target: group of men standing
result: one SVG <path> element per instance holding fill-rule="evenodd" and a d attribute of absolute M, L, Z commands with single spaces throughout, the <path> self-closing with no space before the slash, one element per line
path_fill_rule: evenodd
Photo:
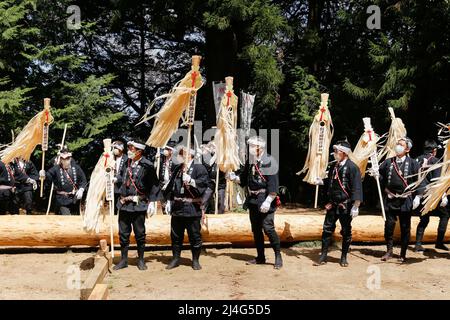
<path fill-rule="evenodd" d="M 415 190 L 406 193 L 407 187 L 417 181 L 420 173 L 439 161 L 436 157 L 438 145 L 433 141 L 425 141 L 424 154 L 416 159 L 411 158 L 409 154 L 413 146 L 411 139 L 405 137 L 398 140 L 395 149 L 396 156 L 385 160 L 381 165 L 378 172 L 371 172 L 380 179 L 382 190 L 384 194 L 384 205 L 386 212 L 386 217 L 384 233 L 387 249 L 381 261 L 387 261 L 393 258 L 394 238 L 394 232 L 397 219 L 400 223 L 401 237 L 401 248 L 398 260 L 402 263 L 407 262 L 406 257 L 411 231 L 411 217 L 415 214 L 421 215 L 419 224 L 417 228 L 415 252 L 424 251 L 422 243 L 425 230 L 432 215 L 440 216 L 436 248 L 446 251 L 450 250 L 443 244 L 449 218 L 447 195 L 444 194 L 438 208 L 432 212 L 421 216 L 422 196 L 426 187 L 434 178 L 440 176 L 439 168 L 430 172 Z M 347 141 L 339 141 L 333 146 L 335 162 L 329 170 L 328 179 L 326 215 L 323 227 L 321 256 L 315 265 L 319 266 L 327 263 L 327 256 L 332 236 L 335 230 L 337 219 L 341 223 L 342 251 L 340 262 L 341 267 L 348 267 L 347 257 L 352 239 L 352 222 L 359 214 L 359 207 L 363 200 L 363 194 L 360 171 L 355 163 L 350 160 L 351 146 Z"/>
<path fill-rule="evenodd" d="M 144 157 L 145 144 L 131 140 L 128 145 L 127 159 L 119 167 L 118 157 L 124 157 L 122 145 L 118 142 L 113 143 L 113 149 L 119 148 L 122 152 L 115 152 L 118 171 L 114 180 L 117 186 L 117 206 L 119 217 L 119 231 L 121 250 L 121 260 L 113 269 L 118 270 L 128 267 L 128 252 L 130 235 L 133 229 L 136 238 L 138 253 L 138 270 L 147 270 L 144 255 L 146 234 L 145 219 L 155 213 L 155 204 L 159 200 L 171 215 L 171 225 L 172 259 L 165 269 L 169 270 L 179 266 L 185 230 L 187 231 L 192 253 L 192 268 L 199 271 L 202 267 L 199 262 L 202 246 L 201 225 L 205 215 L 205 201 L 210 195 L 207 190 L 211 190 L 211 168 L 205 165 L 203 159 L 197 159 L 195 149 L 184 147 L 176 150 L 170 145 L 164 148 L 158 175 L 155 165 Z M 265 141 L 258 137 L 249 139 L 250 153 L 249 161 L 238 174 L 232 172 L 226 175 L 226 179 L 248 187 L 247 207 L 250 211 L 250 219 L 258 256 L 248 264 L 265 264 L 263 231 L 268 236 L 275 253 L 275 269 L 282 268 L 280 241 L 274 227 L 274 213 L 276 209 L 278 184 L 278 166 L 274 158 L 265 153 Z M 176 154 L 176 159 L 171 159 Z"/>

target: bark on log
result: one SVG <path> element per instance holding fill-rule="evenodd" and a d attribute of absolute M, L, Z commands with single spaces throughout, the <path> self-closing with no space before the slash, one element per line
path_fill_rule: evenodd
<path fill-rule="evenodd" d="M 105 219 L 99 234 L 95 235 L 88 234 L 83 231 L 81 217 L 77 216 L 0 216 L 0 247 L 41 247 L 98 246 L 100 238 L 109 240 L 109 216 Z M 208 215 L 208 232 L 203 232 L 203 242 L 218 243 L 252 243 L 253 239 L 248 214 L 243 214 Z M 282 242 L 291 242 L 317 240 L 321 238 L 324 215 L 275 214 L 275 225 Z M 384 242 L 384 222 L 380 216 L 360 216 L 353 221 L 353 242 L 379 243 Z M 146 221 L 147 245 L 170 245 L 170 216 L 156 215 Z M 424 242 L 434 242 L 436 237 L 438 218 L 432 217 L 425 235 Z M 419 218 L 413 217 L 412 224 L 411 241 L 415 241 L 415 233 Z M 119 244 L 117 218 L 115 217 L 115 243 Z M 340 241 L 340 227 L 338 223 L 334 237 Z M 399 223 L 397 223 L 395 237 L 399 240 Z M 445 240 L 450 241 L 449 232 Z M 133 234 L 130 241 L 134 242 Z M 187 243 L 187 234 L 184 239 Z"/>

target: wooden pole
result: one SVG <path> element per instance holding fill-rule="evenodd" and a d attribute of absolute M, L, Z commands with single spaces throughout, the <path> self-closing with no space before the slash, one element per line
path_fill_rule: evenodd
<path fill-rule="evenodd" d="M 318 207 L 318 201 L 319 189 L 319 185 L 316 185 L 315 192 L 315 198 L 314 209 L 317 209 Z"/>
<path fill-rule="evenodd" d="M 54 190 L 54 184 L 52 181 L 48 203 L 46 214 L 47 215 L 49 215 L 50 210 L 51 206 L 52 198 Z M 64 145 L 67 131 L 67 124 L 65 124 L 64 129 L 63 135 L 61 143 L 60 150 L 61 151 Z M 59 155 L 57 159 L 57 164 L 59 164 Z"/>
<path fill-rule="evenodd" d="M 45 156 L 46 152 L 48 149 L 48 132 L 49 126 L 48 119 L 46 119 L 43 125 L 43 131 L 42 152 L 42 161 L 41 170 L 45 170 Z M 44 101 L 44 112 L 48 114 L 50 110 L 50 105 L 51 99 L 49 98 L 45 98 Z M 45 178 L 44 177 L 40 177 L 41 182 L 40 191 L 40 197 L 43 198 L 44 194 L 44 182 Z"/>
<path fill-rule="evenodd" d="M 96 247 L 100 239 L 107 239 L 110 234 L 110 223 L 100 222 L 99 234 L 90 234 L 83 231 L 81 219 L 77 216 L 61 216 L 5 215 L 0 217 L 0 247 L 56 247 L 85 246 Z M 282 242 L 289 243 L 300 241 L 320 241 L 322 233 L 325 211 L 315 215 L 313 211 L 300 210 L 287 214 L 275 214 L 275 229 Z M 249 246 L 253 246 L 253 237 L 248 216 L 244 214 L 228 214 L 224 215 L 208 215 L 208 233 L 202 233 L 202 240 L 206 243 L 248 243 Z M 384 243 L 384 221 L 380 219 L 378 215 L 362 215 L 352 222 L 352 237 L 354 242 L 379 243 Z M 146 220 L 146 240 L 148 245 L 170 245 L 170 223 L 171 217 L 166 215 L 158 215 Z M 431 217 L 429 227 L 424 237 L 425 243 L 434 243 L 437 235 L 437 227 L 440 220 L 436 217 Z M 118 241 L 118 217 L 114 215 L 114 241 Z M 415 230 L 420 221 L 419 217 L 412 217 L 411 229 Z M 400 240 L 400 229 L 397 223 L 394 240 Z M 334 234 L 334 238 L 340 240 L 340 226 L 338 225 Z M 450 242 L 450 232 L 446 232 L 445 242 Z M 411 238 L 411 242 L 415 241 L 414 233 Z M 130 240 L 135 243 L 134 237 Z M 186 243 L 189 240 L 185 236 Z"/>
<path fill-rule="evenodd" d="M 160 175 L 160 159 L 161 161 L 160 153 L 160 149 L 158 146 L 157 151 L 157 153 L 155 159 L 156 157 L 156 174 L 159 181 Z M 158 213 L 158 203 L 159 202 L 155 201 L 155 211 L 157 215 Z"/>
<path fill-rule="evenodd" d="M 215 213 L 217 216 L 218 212 L 218 204 L 219 194 L 218 190 L 219 182 L 219 177 L 220 171 L 219 166 L 220 165 L 216 164 L 216 173 L 215 196 Z"/>

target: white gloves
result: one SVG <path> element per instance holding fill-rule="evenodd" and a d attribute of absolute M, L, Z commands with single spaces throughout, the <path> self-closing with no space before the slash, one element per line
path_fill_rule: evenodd
<path fill-rule="evenodd" d="M 361 203 L 358 199 L 357 201 L 355 201 L 353 206 L 351 210 L 351 215 L 353 219 L 359 216 L 359 208 Z"/>
<path fill-rule="evenodd" d="M 191 176 L 185 173 L 183 173 L 183 177 L 182 178 L 183 182 L 188 184 L 194 187 L 196 186 L 195 181 L 195 180 L 191 178 Z"/>
<path fill-rule="evenodd" d="M 446 194 L 444 194 L 444 196 L 442 198 L 441 202 L 440 207 L 444 208 L 445 207 L 448 205 L 448 198 Z"/>
<path fill-rule="evenodd" d="M 260 212 L 262 213 L 266 213 L 270 210 L 271 204 L 275 198 L 274 196 L 270 195 L 268 195 L 266 199 L 263 203 L 260 208 Z"/>
<path fill-rule="evenodd" d="M 28 178 L 26 182 L 28 184 L 32 184 L 33 190 L 37 190 L 37 183 L 34 179 Z"/>
<path fill-rule="evenodd" d="M 118 180 L 117 177 L 113 177 L 112 181 L 114 184 L 117 183 Z"/>
<path fill-rule="evenodd" d="M 167 201 L 166 203 L 165 210 L 165 214 L 170 215 L 171 211 L 171 201 Z"/>
<path fill-rule="evenodd" d="M 238 183 L 240 182 L 240 180 L 239 176 L 236 175 L 235 172 L 231 172 L 227 173 L 225 178 L 230 181 L 234 182 L 234 181 Z"/>
<path fill-rule="evenodd" d="M 46 174 L 45 170 L 40 170 L 39 173 L 39 177 L 45 179 L 46 178 Z"/>
<path fill-rule="evenodd" d="M 369 171 L 369 175 L 375 178 L 379 178 L 380 176 L 380 174 L 378 170 L 376 170 L 370 169 Z"/>
<path fill-rule="evenodd" d="M 359 208 L 355 206 L 353 206 L 351 210 L 351 215 L 353 219 L 357 217 L 358 217 L 359 213 Z"/>
<path fill-rule="evenodd" d="M 81 188 L 76 192 L 76 195 L 75 196 L 77 200 L 81 200 L 83 196 L 84 190 L 85 189 Z"/>
<path fill-rule="evenodd" d="M 421 197 L 419 196 L 415 196 L 414 200 L 413 201 L 413 205 L 412 209 L 414 210 L 418 208 L 421 202 Z"/>
<path fill-rule="evenodd" d="M 156 203 L 154 202 L 150 202 L 147 209 L 147 213 L 148 217 L 152 217 L 156 212 Z"/>

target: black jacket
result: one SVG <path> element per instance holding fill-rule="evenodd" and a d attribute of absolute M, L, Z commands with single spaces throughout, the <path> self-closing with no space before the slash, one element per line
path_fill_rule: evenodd
<path fill-rule="evenodd" d="M 155 169 L 152 163 L 143 156 L 134 167 L 132 162 L 129 158 L 121 173 L 117 178 L 118 178 L 117 184 L 120 185 L 119 192 L 120 196 L 123 197 L 137 196 L 140 198 L 138 203 L 130 201 L 123 204 L 118 199 L 117 206 L 119 210 L 130 212 L 147 212 L 148 204 L 151 202 L 157 201 L 161 199 L 161 194 Z"/>
<path fill-rule="evenodd" d="M 123 154 L 121 159 L 120 162 L 119 170 L 116 172 L 115 170 L 115 177 L 119 179 L 119 177 L 124 168 L 127 166 L 128 158 L 126 154 Z M 119 193 L 120 186 L 119 182 L 116 182 L 114 186 L 114 193 L 117 194 Z M 117 161 L 116 159 L 115 161 Z"/>
<path fill-rule="evenodd" d="M 55 198 L 58 204 L 63 206 L 68 205 L 74 203 L 74 196 L 77 190 L 82 189 L 80 188 L 86 189 L 87 184 L 87 180 L 84 172 L 79 165 L 72 161 L 71 166 L 68 170 L 64 170 L 60 165 L 56 165 L 46 172 L 46 181 L 47 185 L 54 183 Z M 58 192 L 62 192 L 71 193 L 70 197 L 62 194 L 58 194 Z"/>
<path fill-rule="evenodd" d="M 246 200 L 246 205 L 251 204 L 261 206 L 262 204 L 270 193 L 278 193 L 279 189 L 278 166 L 277 160 L 270 155 L 264 154 L 258 163 L 249 163 L 248 160 L 239 176 L 240 178 L 240 186 L 248 188 L 249 194 Z M 270 212 L 275 211 L 276 209 L 276 201 L 272 201 Z M 254 195 L 250 192 L 258 190 L 265 190 L 265 192 L 259 193 L 258 195 Z"/>
<path fill-rule="evenodd" d="M 417 173 L 419 172 L 420 166 L 418 162 L 407 155 L 404 161 L 400 166 L 396 162 L 396 157 L 386 159 L 380 166 L 379 172 L 380 174 L 380 182 L 381 186 L 384 191 L 384 197 L 385 207 L 389 209 L 399 210 L 403 212 L 408 212 L 412 211 L 413 199 L 415 195 L 419 195 L 423 193 L 425 184 L 424 182 L 411 194 L 405 198 L 398 198 L 388 199 L 388 191 L 394 194 L 400 195 L 404 193 L 407 186 L 417 181 Z M 400 177 L 396 170 L 397 168 L 402 177 Z"/>
<path fill-rule="evenodd" d="M 355 163 L 349 159 L 347 159 L 344 165 L 340 166 L 337 162 L 331 166 L 328 175 L 328 186 L 327 195 L 328 199 L 331 203 L 338 204 L 346 202 L 354 203 L 356 201 L 362 202 L 363 200 L 362 178 L 359 169 Z M 336 175 L 337 172 L 338 178 Z"/>
<path fill-rule="evenodd" d="M 29 161 L 24 161 L 24 167 L 20 168 L 19 160 L 15 159 L 11 166 L 14 170 L 16 174 L 20 172 L 24 174 L 26 177 L 26 181 L 29 177 L 37 182 L 39 182 L 39 175 L 37 170 L 33 162 Z M 26 182 L 20 182 L 20 181 L 16 179 L 16 184 L 15 184 L 17 192 L 22 193 L 20 192 L 33 191 L 33 188 L 31 184 L 27 184 Z"/>
<path fill-rule="evenodd" d="M 17 182 L 20 183 L 25 183 L 28 177 L 25 175 L 20 171 L 15 170 L 13 166 L 11 165 L 6 166 L 1 160 L 0 162 L 0 185 L 14 187 Z"/>
<path fill-rule="evenodd" d="M 172 216 L 197 217 L 202 215 L 200 205 L 201 207 L 201 199 L 208 186 L 209 180 L 208 172 L 203 164 L 193 162 L 187 172 L 195 182 L 195 187 L 191 186 L 185 186 L 182 180 L 184 164 L 177 165 L 174 169 L 172 177 L 164 193 L 166 198 L 174 201 L 172 207 Z M 177 200 L 178 198 L 189 199 L 195 199 L 199 202 L 185 202 Z"/>

